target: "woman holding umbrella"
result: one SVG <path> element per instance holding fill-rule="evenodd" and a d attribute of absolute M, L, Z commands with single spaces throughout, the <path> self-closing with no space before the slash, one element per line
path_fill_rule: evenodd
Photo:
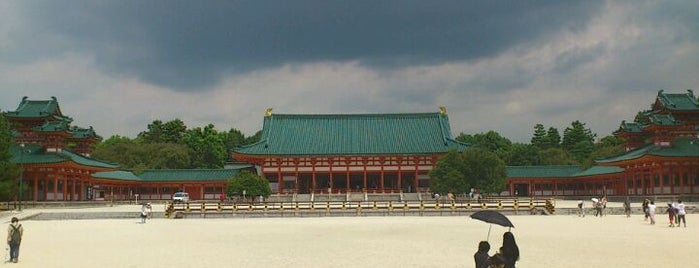
<path fill-rule="evenodd" d="M 505 268 L 515 268 L 515 264 L 519 259 L 519 249 L 516 243 L 513 233 L 508 231 L 503 234 L 503 242 L 502 246 L 498 252 L 504 257 L 505 261 Z"/>

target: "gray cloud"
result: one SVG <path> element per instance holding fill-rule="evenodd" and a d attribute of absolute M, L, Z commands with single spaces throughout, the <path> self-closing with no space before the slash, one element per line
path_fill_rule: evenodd
<path fill-rule="evenodd" d="M 216 84 L 223 74 L 242 73 L 257 69 L 274 67 L 289 63 L 357 60 L 366 66 L 390 68 L 419 64 L 430 64 L 487 58 L 519 44 L 563 30 L 583 30 L 591 17 L 602 5 L 600 1 L 582 1 L 578 3 L 559 1 L 539 1 L 535 3 L 523 1 L 399 1 L 195 1 L 44 1 L 18 2 L 17 10 L 22 27 L 12 34 L 19 41 L 5 57 L 18 61 L 26 61 L 68 52 L 82 52 L 94 55 L 98 66 L 107 71 L 137 76 L 148 82 L 180 90 L 205 88 Z"/>
<path fill-rule="evenodd" d="M 506 1 L 403 1 L 399 2 L 361 1 L 334 2 L 324 1 L 250 1 L 246 2 L 136 1 L 91 2 L 63 1 L 0 1 L 0 110 L 13 110 L 24 95 L 36 100 L 57 96 L 65 113 L 79 126 L 93 126 L 105 138 L 114 134 L 134 136 L 154 120 L 182 119 L 191 128 L 214 123 L 218 129 L 236 128 L 250 135 L 261 128 L 263 109 L 272 106 L 277 113 L 372 113 L 435 112 L 441 105 L 448 107 L 453 134 L 495 130 L 514 141 L 529 142 L 535 124 L 540 123 L 563 130 L 575 119 L 585 123 L 600 137 L 610 135 L 622 120 L 633 120 L 636 112 L 648 108 L 659 89 L 680 93 L 699 84 L 699 45 L 698 40 L 699 4 L 691 1 L 585 1 L 581 3 Z"/>

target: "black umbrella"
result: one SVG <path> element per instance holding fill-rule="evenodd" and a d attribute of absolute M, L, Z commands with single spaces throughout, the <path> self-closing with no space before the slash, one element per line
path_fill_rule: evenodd
<path fill-rule="evenodd" d="M 492 226 L 492 224 L 496 224 L 500 225 L 504 227 L 508 227 L 512 228 L 514 226 L 510 220 L 506 216 L 499 212 L 490 210 L 483 210 L 472 214 L 470 217 L 473 219 L 480 220 L 491 224 L 489 228 L 488 237 L 489 238 L 490 231 Z"/>

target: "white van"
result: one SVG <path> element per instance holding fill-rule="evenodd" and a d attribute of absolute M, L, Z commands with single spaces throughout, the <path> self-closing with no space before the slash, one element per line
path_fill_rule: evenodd
<path fill-rule="evenodd" d="M 172 201 L 173 199 L 173 203 L 182 203 L 189 202 L 189 194 L 185 192 L 178 192 L 174 194 L 173 193 Z"/>

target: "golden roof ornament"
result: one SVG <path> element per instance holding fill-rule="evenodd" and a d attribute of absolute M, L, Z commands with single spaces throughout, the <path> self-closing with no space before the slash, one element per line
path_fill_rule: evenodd
<path fill-rule="evenodd" d="M 268 117 L 272 115 L 272 108 L 267 108 L 265 112 L 265 116 Z"/>
<path fill-rule="evenodd" d="M 441 106 L 439 107 L 440 111 L 441 116 L 442 115 L 446 115 L 447 111 L 446 107 L 445 106 Z"/>

